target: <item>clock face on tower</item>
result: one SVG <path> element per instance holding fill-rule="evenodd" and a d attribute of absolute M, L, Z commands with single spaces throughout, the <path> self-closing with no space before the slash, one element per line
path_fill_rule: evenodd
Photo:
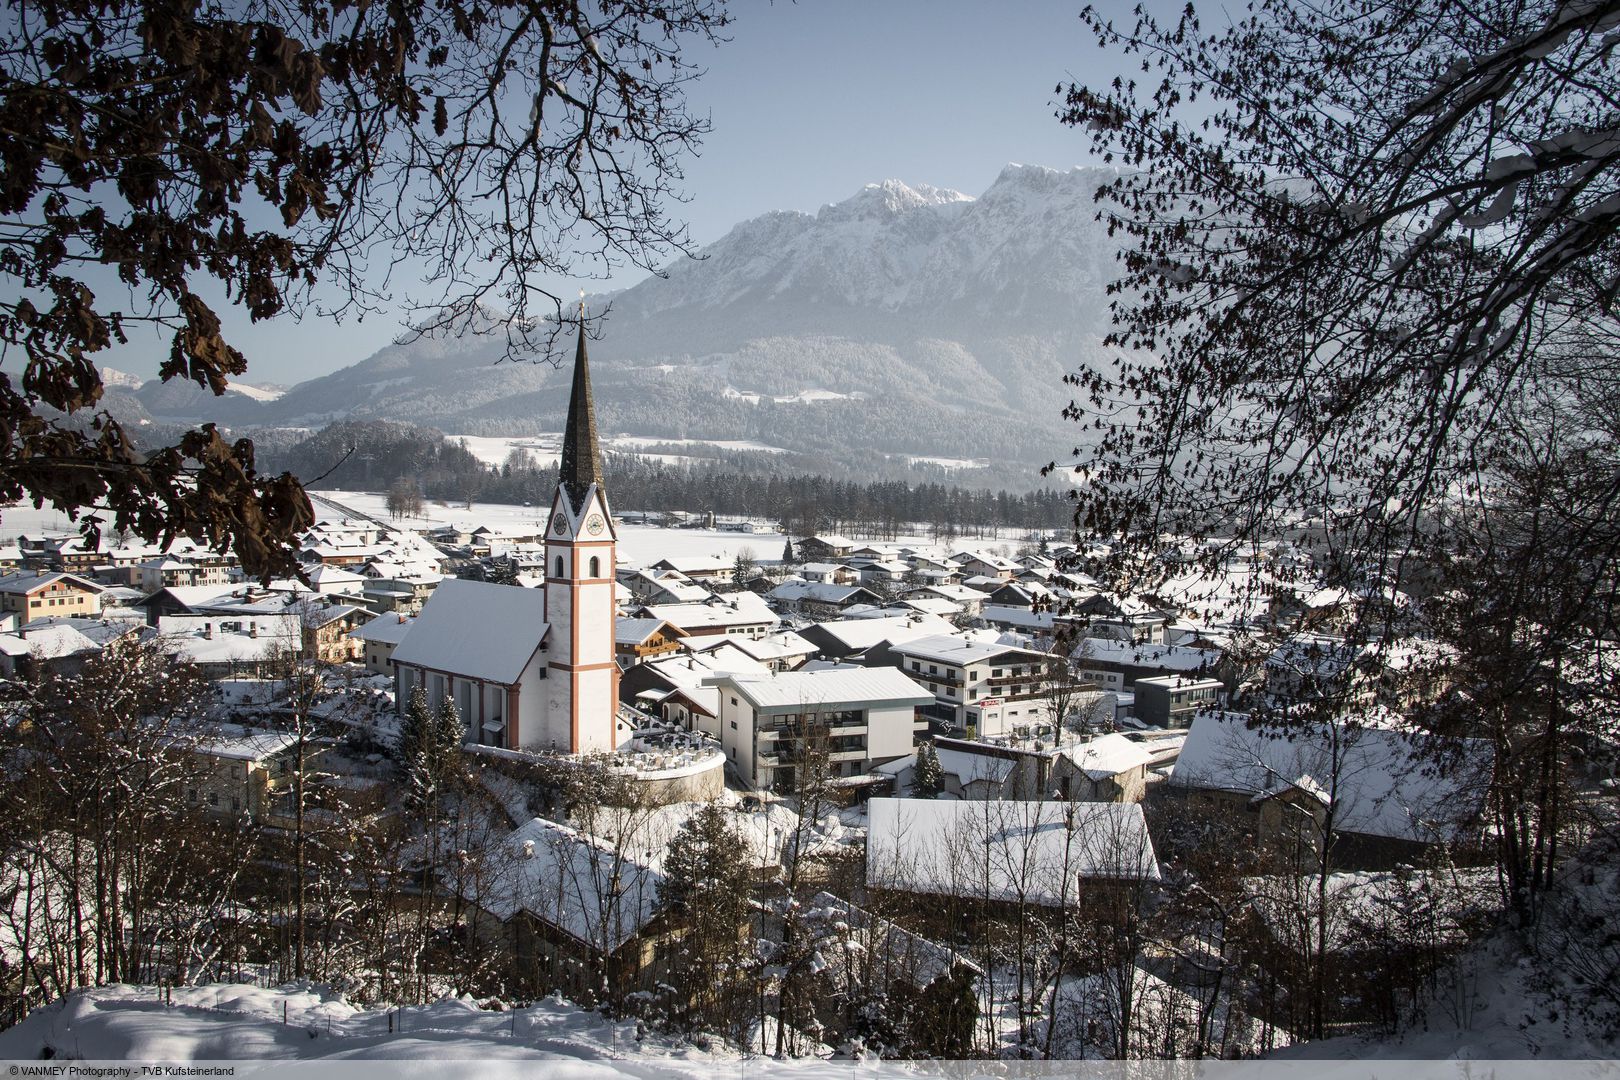
<path fill-rule="evenodd" d="M 558 535 L 563 535 L 567 533 L 568 529 L 568 524 L 563 514 L 559 513 L 554 516 L 552 523 L 553 532 Z"/>
<path fill-rule="evenodd" d="M 588 519 L 586 523 L 586 528 L 589 533 L 593 535 L 598 535 L 605 529 L 605 523 L 603 517 L 599 514 L 592 514 Z"/>

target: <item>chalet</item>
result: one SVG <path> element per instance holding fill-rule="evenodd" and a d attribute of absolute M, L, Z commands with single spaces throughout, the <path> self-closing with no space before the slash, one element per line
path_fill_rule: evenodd
<path fill-rule="evenodd" d="M 1099 592 L 1068 604 L 1068 613 L 1073 615 L 1077 623 L 1086 628 L 1088 636 L 1117 638 L 1133 642 L 1162 642 L 1170 619 L 1168 615 L 1142 600 Z"/>
<path fill-rule="evenodd" d="M 718 635 L 761 637 L 774 631 L 781 621 L 764 600 L 753 593 L 741 592 L 713 598 L 701 603 L 657 605 L 644 605 L 639 611 L 640 616 L 661 619 L 691 637 Z"/>
<path fill-rule="evenodd" d="M 302 630 L 302 651 L 304 656 L 328 663 L 346 663 L 359 657 L 359 650 L 350 634 L 358 627 L 371 620 L 371 613 L 350 605 L 303 603 L 298 604 L 298 613 Z"/>
<path fill-rule="evenodd" d="M 1001 581 L 1009 581 L 1020 568 L 1018 564 L 1002 557 L 987 554 L 981 555 L 966 552 L 962 552 L 953 557 L 961 573 L 968 577 L 980 576 Z"/>
<path fill-rule="evenodd" d="M 773 671 L 790 671 L 803 667 L 816 653 L 816 647 L 801 635 L 793 631 L 782 631 L 759 639 L 741 637 L 689 639 L 687 645 L 696 653 L 724 644 L 728 644 Z"/>
<path fill-rule="evenodd" d="M 72 573 L 19 571 L 0 577 L 0 612 L 15 612 L 21 622 L 52 615 L 75 616 L 92 616 L 99 613 L 102 586 Z"/>
<path fill-rule="evenodd" d="M 712 556 L 687 556 L 677 559 L 663 559 L 653 564 L 652 569 L 678 572 L 691 581 L 700 584 L 726 584 L 732 581 L 735 571 L 735 561 Z"/>
<path fill-rule="evenodd" d="M 168 556 L 143 562 L 138 565 L 139 579 L 133 583 L 146 592 L 151 593 L 170 586 L 212 586 L 229 584 L 229 575 L 226 567 L 217 565 L 202 565 L 183 559 Z"/>
<path fill-rule="evenodd" d="M 841 585 L 854 585 L 860 583 L 860 576 L 852 566 L 843 563 L 821 562 L 806 562 L 794 568 L 796 576 L 807 582 Z"/>
<path fill-rule="evenodd" d="M 797 541 L 793 545 L 795 553 L 799 559 L 814 562 L 840 560 L 846 558 L 854 551 L 856 544 L 848 538 L 834 534 L 820 534 Z"/>
<path fill-rule="evenodd" d="M 615 624 L 615 656 L 621 668 L 627 668 L 648 659 L 675 651 L 688 635 L 665 620 L 653 618 L 618 618 Z"/>
<path fill-rule="evenodd" d="M 930 584 L 909 590 L 903 595 L 907 598 L 937 598 L 947 600 L 953 604 L 965 615 L 976 616 L 980 613 L 986 600 L 985 594 L 977 590 L 954 584 Z"/>
<path fill-rule="evenodd" d="M 937 737 L 932 741 L 945 778 L 945 792 L 963 799 L 1021 800 L 1032 801 L 1051 799 L 1085 802 L 1140 802 L 1146 794 L 1148 769 L 1157 760 L 1150 749 L 1120 734 L 1108 734 L 1086 741 L 1065 741 L 1053 746 L 1053 739 L 984 741 Z"/>

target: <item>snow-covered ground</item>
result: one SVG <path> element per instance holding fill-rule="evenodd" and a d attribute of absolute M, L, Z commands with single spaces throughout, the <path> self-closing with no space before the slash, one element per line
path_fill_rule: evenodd
<path fill-rule="evenodd" d="M 38 1060 L 47 1049 L 56 1057 L 104 1061 L 177 1062 L 241 1059 L 367 1060 L 404 1058 L 487 1065 L 509 1062 L 529 1063 L 523 1075 L 577 1078 L 634 1076 L 707 1078 L 715 1067 L 738 1061 L 739 1055 L 728 1050 L 704 1051 L 675 1041 L 647 1036 L 634 1021 L 612 1022 L 556 998 L 514 1010 L 481 1009 L 470 999 L 447 998 L 429 1005 L 392 1010 L 358 1008 L 332 992 L 292 985 L 266 989 L 242 983 L 174 988 L 167 1003 L 155 988 L 115 985 L 74 993 L 67 1000 L 37 1009 L 19 1025 L 0 1033 L 0 1059 Z"/>
<path fill-rule="evenodd" d="M 541 532 L 549 506 L 520 506 L 488 503 L 456 504 L 425 503 L 421 516 L 395 520 L 388 518 L 384 494 L 325 490 L 314 492 L 316 512 L 321 521 L 341 520 L 344 508 L 408 529 L 425 530 L 448 524 L 469 529 L 485 526 L 502 533 Z M 745 547 L 759 560 L 774 561 L 781 556 L 787 537 L 760 524 L 752 534 L 730 531 L 645 526 L 616 522 L 620 563 L 645 566 L 664 558 L 686 558 L 710 556 L 730 560 Z M 1001 538 L 970 539 L 944 544 L 921 535 L 899 536 L 895 541 L 876 543 L 872 546 L 888 550 L 906 546 L 940 556 L 964 550 L 1008 554 L 1024 543 L 1011 532 Z M 24 530 L 13 526 L 8 518 L 0 516 L 0 531 L 9 536 Z"/>
<path fill-rule="evenodd" d="M 448 435 L 447 440 L 461 443 L 485 465 L 497 466 L 504 465 L 513 449 L 527 449 L 541 466 L 555 466 L 560 456 L 561 432 L 545 432 L 521 436 L 486 436 Z M 751 452 L 773 454 L 788 453 L 782 448 L 747 440 L 709 440 L 682 438 L 670 438 L 619 434 L 600 438 L 604 448 L 673 462 L 689 460 L 688 457 L 672 455 L 647 455 L 646 449 L 655 446 L 673 446 L 734 452 Z"/>

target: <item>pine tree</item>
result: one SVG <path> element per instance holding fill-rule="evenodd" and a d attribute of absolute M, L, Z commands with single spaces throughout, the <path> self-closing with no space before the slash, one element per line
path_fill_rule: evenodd
<path fill-rule="evenodd" d="M 919 748 L 911 786 L 911 791 L 914 797 L 926 799 L 936 798 L 943 791 L 944 781 L 944 773 L 933 744 L 929 742 L 922 744 Z"/>
<path fill-rule="evenodd" d="M 784 566 L 790 566 L 796 564 L 797 560 L 793 546 L 790 537 L 785 542 L 782 558 L 782 562 Z"/>
<path fill-rule="evenodd" d="M 689 820 L 671 842 L 664 861 L 664 880 L 660 886 L 660 901 L 672 917 L 686 924 L 687 931 L 670 976 L 677 993 L 672 1018 L 687 1027 L 721 1024 L 729 1017 L 732 994 L 740 991 L 736 961 L 747 953 L 742 940 L 748 924 L 752 868 L 741 836 L 728 822 L 720 805 L 708 802 Z"/>
<path fill-rule="evenodd" d="M 402 717 L 398 749 L 398 757 L 405 782 L 405 795 L 407 804 L 419 811 L 435 791 L 433 762 L 435 755 L 433 751 L 435 720 L 424 686 L 416 686 L 411 692 L 406 714 Z"/>
<path fill-rule="evenodd" d="M 461 757 L 461 750 L 465 737 L 465 726 L 453 701 L 446 697 L 434 715 L 432 747 L 432 763 L 437 789 L 443 791 L 449 787 L 458 773 Z"/>

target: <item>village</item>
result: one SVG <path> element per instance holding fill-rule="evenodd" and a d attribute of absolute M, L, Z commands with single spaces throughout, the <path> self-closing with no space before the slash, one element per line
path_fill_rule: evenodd
<path fill-rule="evenodd" d="M 791 1056 L 858 1046 L 893 1055 L 1246 1056 L 1309 1037 L 1394 1026 L 1491 908 L 1488 744 L 1423 733 L 1406 717 L 1447 688 L 1448 649 L 1411 632 L 1413 597 L 1378 581 L 1361 591 L 1326 586 L 1305 540 L 1279 540 L 1232 550 L 1170 543 L 1162 582 L 1138 596 L 1108 592 L 1086 570 L 1110 549 L 1039 534 L 967 546 L 776 534 L 770 522 L 627 524 L 611 507 L 581 336 L 556 493 L 531 530 L 447 524 L 416 531 L 352 508 L 369 495 L 317 495 L 322 521 L 303 537 L 298 579 L 245 581 L 231 558 L 188 544 L 87 546 L 79 535 L 24 535 L 5 551 L 0 671 L 23 699 L 103 670 L 136 673 L 143 650 L 204 680 L 200 709 L 164 721 L 154 776 L 168 819 L 236 838 L 232 878 L 188 913 L 202 925 L 182 936 L 156 918 L 67 907 L 48 860 L 7 862 L 7 937 L 34 965 L 5 967 L 16 1009 L 93 963 L 100 977 L 136 982 L 311 978 L 348 984 L 360 1000 L 428 1000 L 445 991 L 529 1001 L 554 992 L 604 1012 L 717 1032 L 745 1050 Z M 682 540 L 682 524 L 731 535 L 727 557 Z M 618 547 L 633 528 L 639 550 L 686 552 L 629 562 Z M 101 934 L 135 938 L 119 960 Z M 1391 633 L 1358 638 L 1372 612 Z"/>

